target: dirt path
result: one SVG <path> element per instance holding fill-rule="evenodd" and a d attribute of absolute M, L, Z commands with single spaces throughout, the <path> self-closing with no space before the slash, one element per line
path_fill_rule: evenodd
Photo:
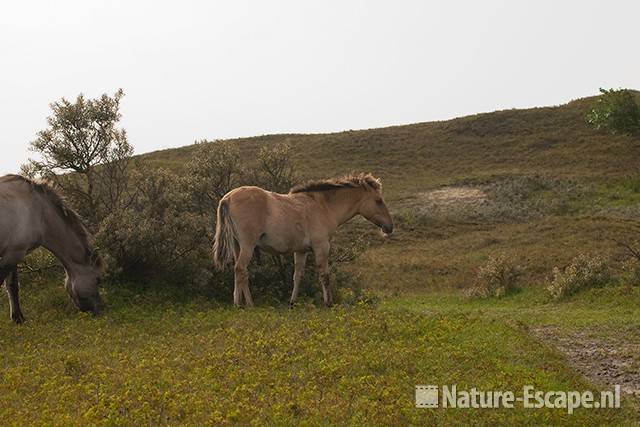
<path fill-rule="evenodd" d="M 555 327 L 540 327 L 533 330 L 534 335 L 543 341 L 554 346 L 564 353 L 573 366 L 593 382 L 601 386 L 610 387 L 619 384 L 623 393 L 640 397 L 640 367 L 637 359 L 640 354 L 640 344 L 635 333 L 625 334 L 620 331 L 611 334 L 605 339 L 599 337 L 595 338 L 592 331 L 567 332 Z"/>

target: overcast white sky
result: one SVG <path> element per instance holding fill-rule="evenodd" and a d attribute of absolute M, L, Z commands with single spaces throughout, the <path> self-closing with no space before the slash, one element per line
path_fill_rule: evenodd
<path fill-rule="evenodd" d="M 550 105 L 597 93 L 598 87 L 629 87 L 640 89 L 640 58 L 638 54 L 640 2 L 636 0 L 600 1 L 401 1 L 162 1 L 20 1 L 0 2 L 0 174 L 16 172 L 29 155 L 27 145 L 46 124 L 49 103 L 62 97 L 73 98 L 80 92 L 91 97 L 123 88 L 122 122 L 137 153 L 190 144 L 195 140 L 294 132 L 327 132 L 443 119 L 497 109 Z"/>

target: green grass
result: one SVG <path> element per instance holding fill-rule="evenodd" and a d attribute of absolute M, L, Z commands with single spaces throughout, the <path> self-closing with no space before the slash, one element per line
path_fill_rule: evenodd
<path fill-rule="evenodd" d="M 565 358 L 549 346 L 542 345 L 527 331 L 527 326 L 554 324 L 570 327 L 612 323 L 639 326 L 639 291 L 623 298 L 610 290 L 592 302 L 587 294 L 564 304 L 545 304 L 534 290 L 496 301 L 471 301 L 447 294 L 385 299 L 379 306 L 341 307 L 329 310 L 302 305 L 294 309 L 264 307 L 240 311 L 201 298 L 176 302 L 161 292 L 141 293 L 135 299 L 127 289 L 110 289 L 106 297 L 110 308 L 98 318 L 74 312 L 59 286 L 45 285 L 40 290 L 26 285 L 24 305 L 29 321 L 19 328 L 6 321 L 0 323 L 0 340 L 3 344 L 0 378 L 0 420 L 19 420 L 19 424 L 102 425 L 255 423 L 260 424 L 393 424 L 458 423 L 493 424 L 515 423 L 554 424 L 624 424 L 640 414 L 634 402 L 627 399 L 619 410 L 579 410 L 571 416 L 561 409 L 415 409 L 413 392 L 415 384 L 457 384 L 459 388 L 518 390 L 528 383 L 545 390 L 598 390 L 566 364 Z M 3 301 L 0 310 L 8 310 Z"/>
<path fill-rule="evenodd" d="M 438 292 L 420 296 L 393 298 L 384 301 L 382 307 L 390 310 L 426 312 L 444 315 L 455 315 L 464 314 L 471 317 L 489 318 L 515 324 L 525 325 L 529 327 L 544 326 L 555 326 L 563 328 L 607 328 L 624 326 L 634 328 L 640 326 L 640 287 L 611 286 L 603 288 L 591 289 L 561 302 L 552 302 L 540 287 L 528 287 L 509 297 L 485 299 L 468 299 L 455 294 Z"/>

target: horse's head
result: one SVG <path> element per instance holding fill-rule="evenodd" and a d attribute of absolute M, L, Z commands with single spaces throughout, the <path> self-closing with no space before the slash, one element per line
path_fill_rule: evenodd
<path fill-rule="evenodd" d="M 380 187 L 375 188 L 367 185 L 365 194 L 361 202 L 358 213 L 374 224 L 381 228 L 384 233 L 388 235 L 392 233 L 394 228 L 393 221 L 382 196 L 382 192 Z"/>
<path fill-rule="evenodd" d="M 67 275 L 65 286 L 67 291 L 75 305 L 79 310 L 95 314 L 99 314 L 102 303 L 99 291 L 99 285 L 101 281 L 101 277 L 102 273 L 101 268 L 93 265 L 87 265 L 75 268 L 72 275 Z"/>

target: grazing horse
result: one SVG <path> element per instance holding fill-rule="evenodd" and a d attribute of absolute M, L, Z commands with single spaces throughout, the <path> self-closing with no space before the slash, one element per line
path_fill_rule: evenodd
<path fill-rule="evenodd" d="M 19 306 L 17 264 L 21 262 L 29 251 L 41 246 L 52 252 L 62 263 L 66 272 L 65 287 L 76 307 L 82 311 L 88 311 L 98 314 L 100 302 L 98 288 L 102 271 L 102 261 L 91 244 L 89 234 L 78 215 L 52 186 L 45 182 L 39 182 L 15 175 L 0 176 L 0 285 L 7 279 L 6 287 L 9 299 L 11 318 L 17 323 L 24 322 L 24 317 Z"/>
<path fill-rule="evenodd" d="M 319 280 L 322 285 L 324 301 L 327 306 L 333 305 L 333 298 L 329 283 L 328 261 L 331 237 L 338 227 L 355 216 L 360 215 L 379 227 L 388 235 L 393 232 L 393 222 L 382 196 L 381 182 L 369 173 L 311 182 L 292 188 L 288 194 L 278 194 L 256 187 L 248 186 L 236 188 L 225 195 L 219 203 L 214 247 L 214 262 L 219 269 L 228 263 L 235 261 L 234 305 L 241 305 L 242 294 L 248 307 L 253 305 L 248 283 L 248 273 L 247 268 L 256 247 L 272 253 L 294 253 L 295 270 L 293 280 L 294 284 L 290 302 L 295 302 L 303 275 L 308 251 L 314 251 Z"/>

